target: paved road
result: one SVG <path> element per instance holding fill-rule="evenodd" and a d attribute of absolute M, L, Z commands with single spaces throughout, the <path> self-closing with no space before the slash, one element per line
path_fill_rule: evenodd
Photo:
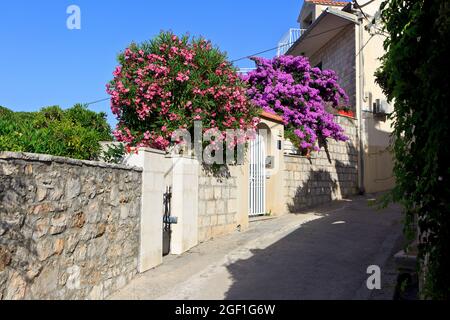
<path fill-rule="evenodd" d="M 358 197 L 349 201 L 341 202 L 322 207 L 306 213 L 295 215 L 287 215 L 277 219 L 252 223 L 249 232 L 237 233 L 202 244 L 181 257 L 169 257 L 162 266 L 139 276 L 126 287 L 112 296 L 112 299 L 267 299 L 368 299 L 389 299 L 392 294 L 392 286 L 379 292 L 369 291 L 366 286 L 367 269 L 371 264 L 380 266 L 384 275 L 392 274 L 392 262 L 389 257 L 401 248 L 401 210 L 396 206 L 378 212 L 367 205 L 368 197 Z M 383 285 L 388 286 L 389 281 L 383 280 Z"/>

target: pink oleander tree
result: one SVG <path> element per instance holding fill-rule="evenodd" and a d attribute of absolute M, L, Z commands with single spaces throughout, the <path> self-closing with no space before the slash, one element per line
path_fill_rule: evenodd
<path fill-rule="evenodd" d="M 334 116 L 326 111 L 326 107 L 339 108 L 348 105 L 349 100 L 343 89 L 339 86 L 336 74 L 330 70 L 321 70 L 317 68 L 312 68 L 307 58 L 302 56 L 283 56 L 272 59 L 253 58 L 257 68 L 242 78 L 250 85 L 247 94 L 253 103 L 267 112 L 280 115 L 284 120 L 286 136 L 302 151 L 319 150 L 318 142 L 330 138 L 340 141 L 347 141 L 343 128 L 334 121 Z"/>
<path fill-rule="evenodd" d="M 107 86 L 107 91 L 111 96 L 111 108 L 118 121 L 117 128 L 113 133 L 117 140 L 126 144 L 128 151 L 132 147 L 151 147 L 164 150 L 172 144 L 171 134 L 178 129 L 193 131 L 195 121 L 202 121 L 204 130 L 213 129 L 222 133 L 225 140 L 225 129 L 252 129 L 256 127 L 258 109 L 251 103 L 246 95 L 247 85 L 237 74 L 235 69 L 220 50 L 212 46 L 210 42 L 203 39 L 192 39 L 187 36 L 179 37 L 170 32 L 162 32 L 153 40 L 140 44 L 131 44 L 118 58 L 119 64 L 113 74 L 114 78 Z"/>

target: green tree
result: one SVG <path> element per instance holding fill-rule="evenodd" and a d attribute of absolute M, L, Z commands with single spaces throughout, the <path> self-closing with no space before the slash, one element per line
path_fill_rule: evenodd
<path fill-rule="evenodd" d="M 105 113 L 98 113 L 88 110 L 86 106 L 78 104 L 71 108 L 63 111 L 59 106 L 46 107 L 37 112 L 13 112 L 7 108 L 0 107 L 0 150 L 9 151 L 39 153 L 76 158 L 81 159 L 93 160 L 97 159 L 100 153 L 99 141 L 111 141 L 110 127 L 107 122 Z"/>
<path fill-rule="evenodd" d="M 443 0 L 392 0 L 382 3 L 382 20 L 384 24 L 384 31 L 390 35 L 385 42 L 386 53 L 382 59 L 382 65 L 377 74 L 377 80 L 390 100 L 395 102 L 393 144 L 395 156 L 395 174 L 397 183 L 392 195 L 392 200 L 402 202 L 407 216 L 405 230 L 410 237 L 418 235 L 420 268 L 424 281 L 422 298 L 443 300 L 450 298 L 450 172 L 449 164 L 450 148 L 446 145 L 450 139 L 449 120 L 450 122 L 448 77 L 450 52 L 449 48 L 450 30 L 450 2 Z"/>

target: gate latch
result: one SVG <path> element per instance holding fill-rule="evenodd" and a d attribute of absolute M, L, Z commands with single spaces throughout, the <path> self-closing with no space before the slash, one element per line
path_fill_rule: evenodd
<path fill-rule="evenodd" d="M 273 156 L 267 156 L 265 160 L 265 165 L 266 169 L 274 169 L 275 157 Z"/>

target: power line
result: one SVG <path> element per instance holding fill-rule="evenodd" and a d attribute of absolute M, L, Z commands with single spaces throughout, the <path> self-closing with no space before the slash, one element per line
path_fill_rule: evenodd
<path fill-rule="evenodd" d="M 371 36 L 361 48 L 355 56 L 355 58 L 358 56 L 369 43 L 374 37 L 376 35 L 374 34 L 372 35 Z"/>
<path fill-rule="evenodd" d="M 358 4 L 357 0 L 353 0 L 356 6 L 363 15 L 368 22 L 370 22 L 370 21 L 367 15 L 362 9 L 362 7 Z M 371 2 L 364 4 L 366 5 L 370 3 Z"/>
<path fill-rule="evenodd" d="M 358 5 L 360 4 L 356 1 L 358 0 L 354 0 L 355 5 L 359 10 L 362 14 L 367 22 L 370 24 L 368 25 L 372 27 L 381 35 L 388 36 L 385 32 L 377 27 L 374 23 L 377 18 L 377 14 L 374 16 L 372 21 L 370 20 L 368 16 L 362 9 L 364 7 L 373 2 L 374 0 L 368 2 L 362 5 Z M 370 31 L 367 29 L 366 29 L 366 30 Z M 365 28 L 367 28 L 366 26 Z"/>
<path fill-rule="evenodd" d="M 88 106 L 102 102 L 109 100 L 111 99 L 109 98 L 106 98 L 98 100 L 91 102 L 84 104 L 87 106 Z"/>
<path fill-rule="evenodd" d="M 374 2 L 376 0 L 371 0 L 369 1 L 364 4 L 359 7 L 362 8 Z"/>
<path fill-rule="evenodd" d="M 245 56 L 235 60 L 232 60 L 231 63 L 237 62 L 243 60 L 248 59 L 257 55 L 268 52 L 273 51 L 281 47 L 288 46 L 290 46 L 294 43 L 286 43 L 286 44 L 269 49 L 262 51 L 249 55 Z M 307 35 L 304 40 L 312 38 L 331 32 L 342 28 L 342 26 L 334 28 L 312 35 Z"/>
<path fill-rule="evenodd" d="M 239 59 L 232 60 L 231 63 L 233 63 L 246 59 L 265 53 L 276 50 L 277 49 L 281 47 L 288 46 L 290 46 L 294 43 L 288 43 L 283 45 L 272 48 L 255 53 L 254 54 L 239 58 Z M 308 36 L 304 39 L 308 39 L 312 38 L 331 32 L 343 28 L 341 27 L 335 27 L 337 28 L 330 29 L 320 33 Z M 356 58 L 374 37 L 374 35 L 371 35 L 371 36 L 361 49 L 358 52 L 355 56 Z M 95 101 L 86 104 L 87 106 L 95 104 L 109 100 L 111 98 L 106 98 Z"/>
<path fill-rule="evenodd" d="M 231 63 L 234 63 L 243 60 L 248 59 L 257 55 L 258 55 L 272 51 L 276 50 L 281 47 L 288 46 L 289 46 L 293 43 L 289 43 L 269 49 L 255 53 L 254 54 L 239 58 L 239 59 L 232 60 Z"/>

